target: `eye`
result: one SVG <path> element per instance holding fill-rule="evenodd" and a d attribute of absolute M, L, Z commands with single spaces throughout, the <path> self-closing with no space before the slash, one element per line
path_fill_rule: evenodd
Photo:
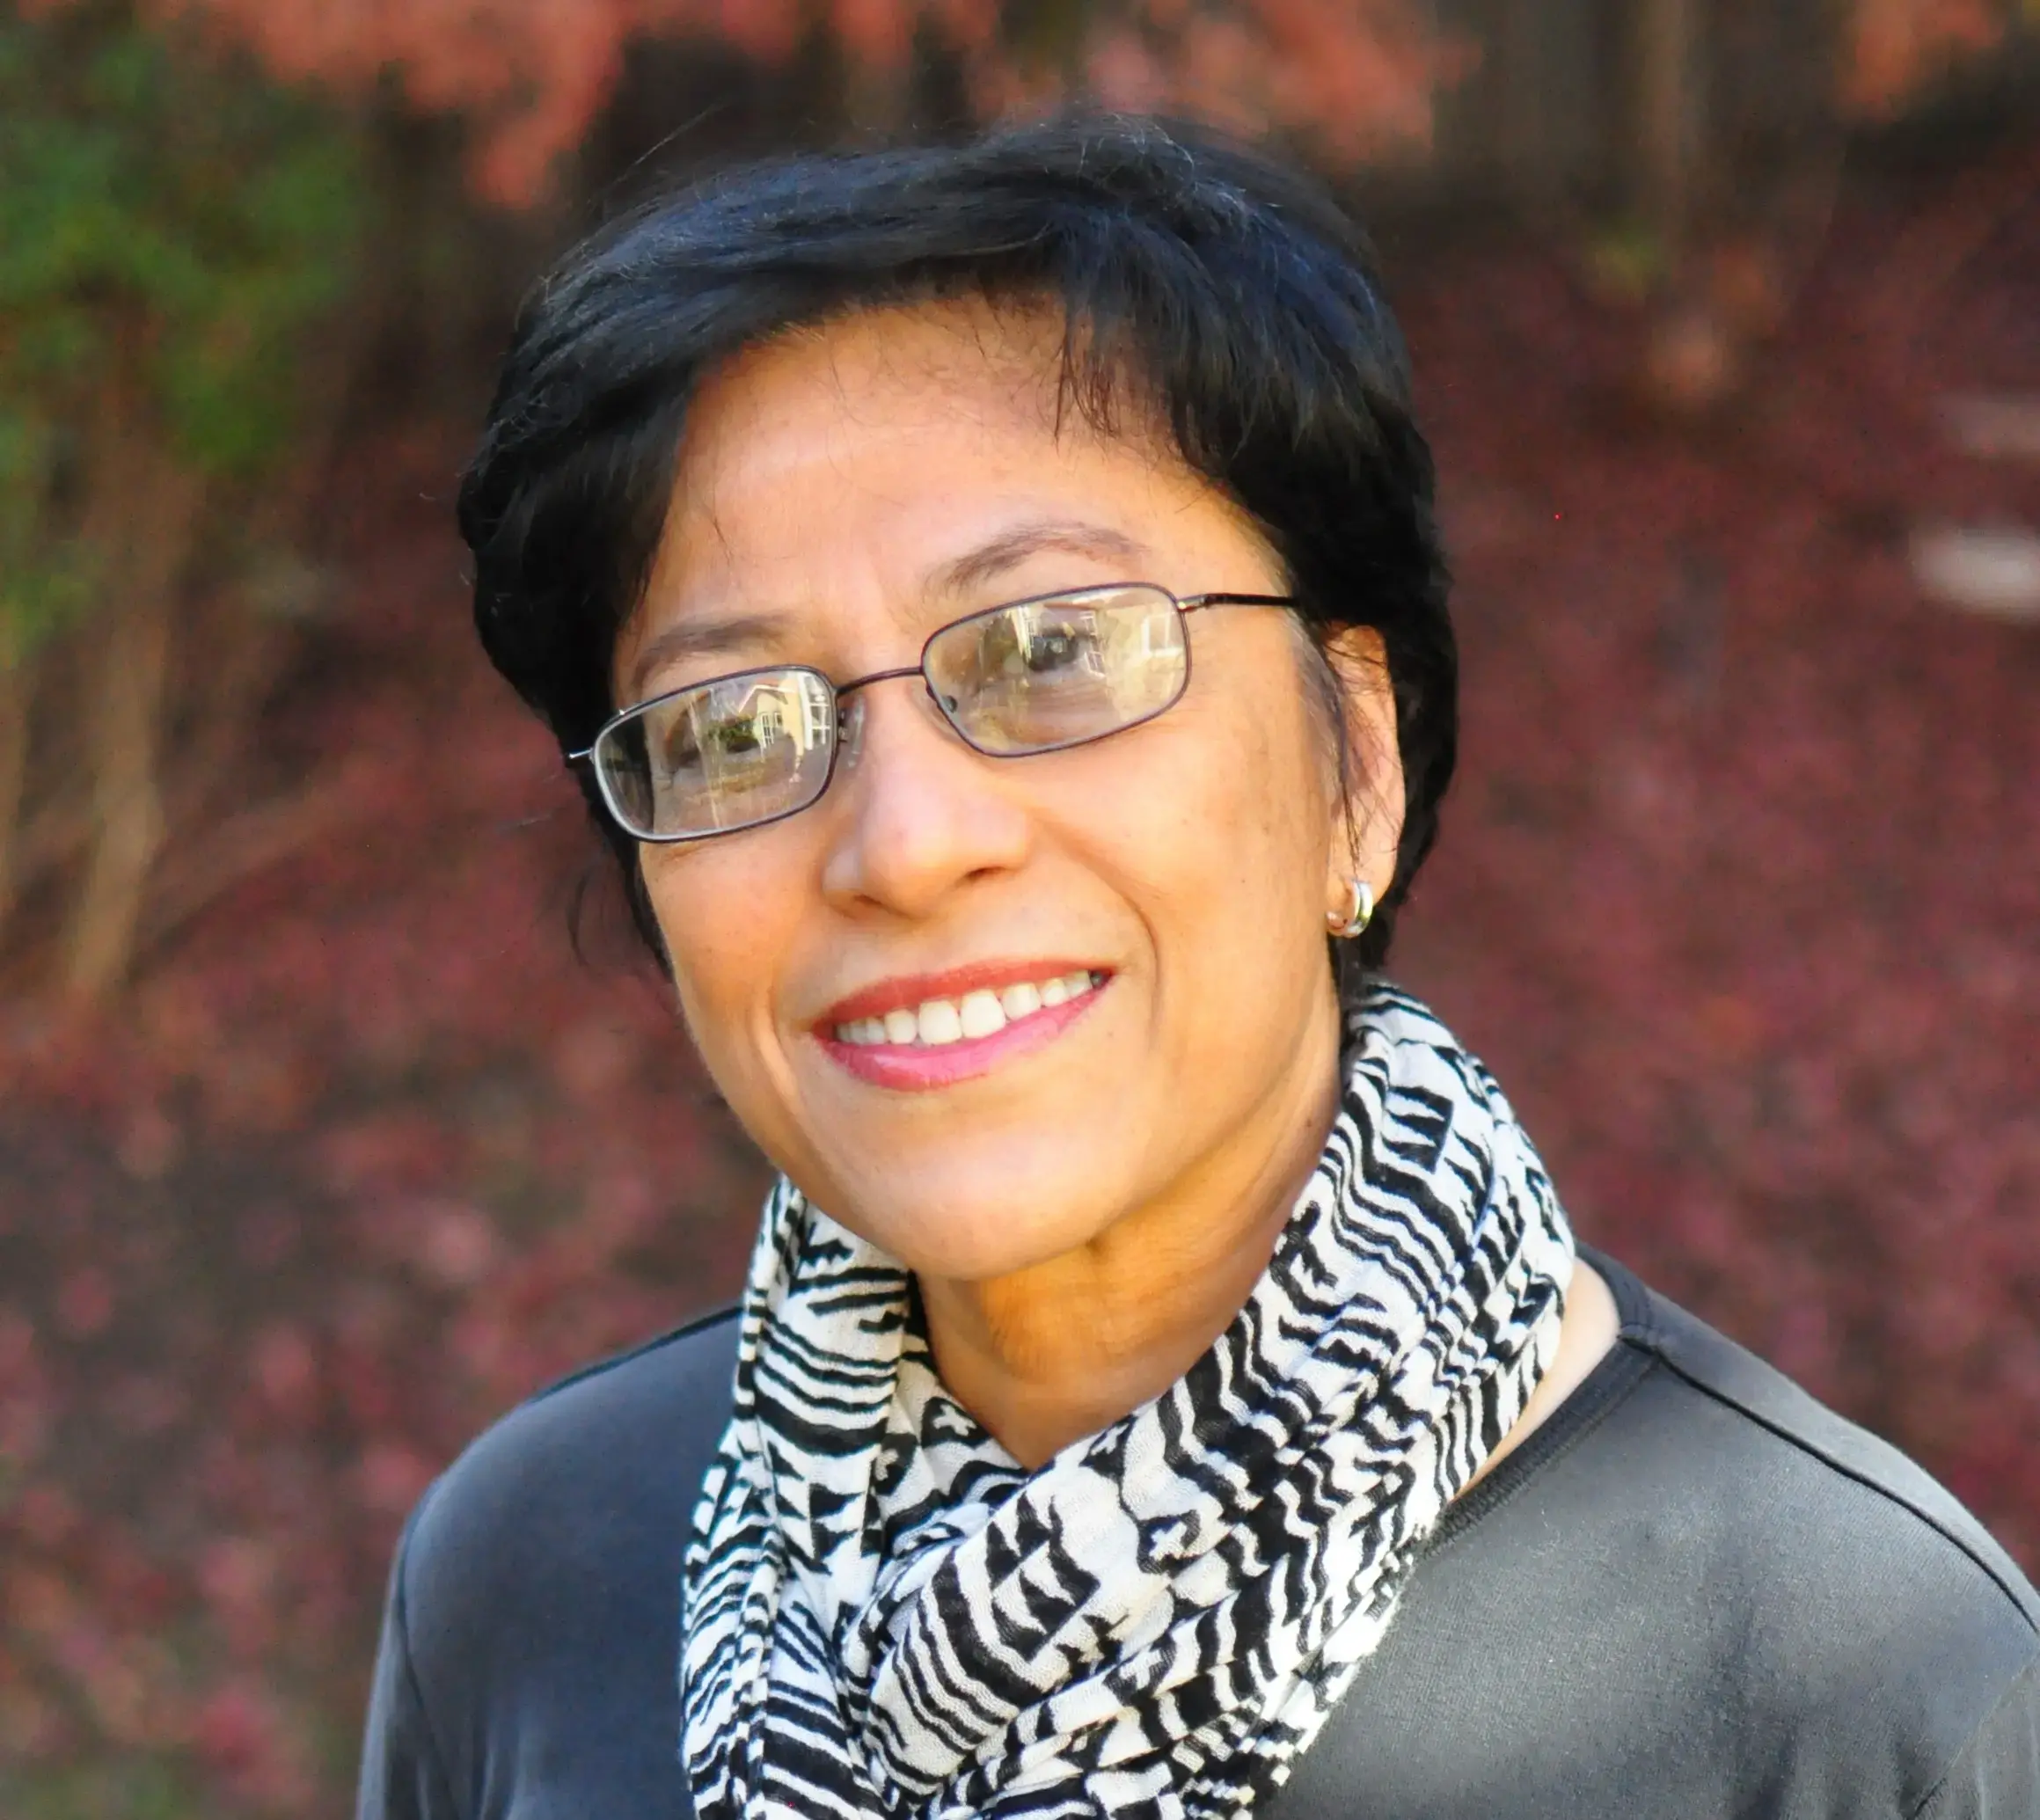
<path fill-rule="evenodd" d="M 683 714 L 674 717 L 661 748 L 669 775 L 699 771 L 702 761 L 702 749 L 696 716 Z"/>
<path fill-rule="evenodd" d="M 749 717 L 722 721 L 711 728 L 709 737 L 715 749 L 725 757 L 742 757 L 755 755 L 763 749 L 764 742 L 756 720 Z"/>
<path fill-rule="evenodd" d="M 770 733 L 755 713 L 742 713 L 720 716 L 685 714 L 676 717 L 663 746 L 669 776 L 698 775 L 706 767 L 720 772 L 754 763 L 766 754 Z"/>
<path fill-rule="evenodd" d="M 1064 626 L 1046 629 L 1029 642 L 1026 654 L 1026 663 L 1030 671 L 1039 674 L 1068 668 L 1080 661 L 1092 641 L 1077 628 Z"/>
<path fill-rule="evenodd" d="M 1099 643 L 1093 628 L 1082 621 L 1055 621 L 1032 629 L 1007 655 L 1000 669 L 1006 676 L 1047 678 L 1095 676 L 1100 667 Z"/>

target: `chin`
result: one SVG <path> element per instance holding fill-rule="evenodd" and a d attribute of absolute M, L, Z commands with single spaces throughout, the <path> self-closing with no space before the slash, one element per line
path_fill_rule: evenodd
<path fill-rule="evenodd" d="M 1075 1202 L 1045 1185 L 1022 1197 L 1005 1192 L 979 1197 L 963 1194 L 915 1198 L 919 1206 L 892 1205 L 874 1219 L 842 1219 L 918 1275 L 979 1283 L 1027 1270 L 1083 1246 L 1114 1224 L 1117 1209 Z"/>
<path fill-rule="evenodd" d="M 1138 1166 L 1143 1159 L 1108 1133 L 1071 1128 L 1076 1122 L 1059 1107 L 1030 1120 L 1025 1136 L 1010 1128 L 974 1133 L 962 1118 L 908 1134 L 843 1131 L 835 1144 L 809 1142 L 805 1167 L 788 1170 L 817 1205 L 915 1274 L 977 1283 L 1034 1268 L 1091 1243 L 1155 1192 Z"/>

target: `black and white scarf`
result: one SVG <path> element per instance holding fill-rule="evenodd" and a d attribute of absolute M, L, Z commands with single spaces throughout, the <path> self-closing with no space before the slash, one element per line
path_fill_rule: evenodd
<path fill-rule="evenodd" d="M 1213 1816 L 1239 1815 L 1282 1782 L 1386 1628 L 1416 1550 L 1519 1415 L 1554 1356 L 1574 1251 L 1567 1223 L 1533 1148 L 1487 1071 L 1414 998 L 1378 986 L 1349 1016 L 1344 1093 L 1320 1159 L 1247 1305 L 1203 1357 L 1159 1398 L 1027 1473 L 942 1390 L 905 1271 L 781 1182 L 769 1201 L 742 1302 L 734 1415 L 705 1484 L 689 1553 L 682 1678 L 684 1753 L 700 1820 L 766 1816 Z"/>

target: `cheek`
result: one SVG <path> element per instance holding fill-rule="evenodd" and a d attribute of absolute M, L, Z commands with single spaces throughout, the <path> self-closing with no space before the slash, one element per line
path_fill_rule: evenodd
<path fill-rule="evenodd" d="M 1322 875 L 1330 828 L 1329 793 L 1313 725 L 1305 708 L 1285 690 L 1242 688 L 1229 692 L 1217 710 L 1190 720 L 1183 731 L 1196 735 L 1194 751 L 1181 766 L 1174 792 L 1185 838 L 1209 851 L 1209 862 L 1230 884 L 1225 896 L 1245 915 L 1256 914 L 1271 901 L 1314 901 L 1323 891 Z"/>
<path fill-rule="evenodd" d="M 646 888 L 670 958 L 680 1007 L 694 1042 L 719 1078 L 756 1071 L 759 1045 L 770 1029 L 773 988 L 795 934 L 797 895 L 786 888 L 786 863 L 753 850 L 778 844 L 761 838 L 651 850 L 642 862 Z"/>
<path fill-rule="evenodd" d="M 1231 1005 L 1275 993 L 1281 999 L 1324 970 L 1323 899 L 1334 819 L 1321 743 L 1306 712 L 1291 693 L 1273 688 L 1216 691 L 1203 702 L 1185 701 L 1136 768 L 1105 795 L 1118 813 L 1093 822 L 1095 849 L 1123 879 L 1126 894 L 1154 934 L 1165 993 L 1194 981 L 1198 996 Z"/>

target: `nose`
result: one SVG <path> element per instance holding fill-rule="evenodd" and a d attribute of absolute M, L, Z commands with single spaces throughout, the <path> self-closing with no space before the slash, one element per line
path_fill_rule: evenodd
<path fill-rule="evenodd" d="M 823 879 L 823 894 L 837 909 L 863 917 L 878 911 L 919 921 L 938 913 L 953 893 L 968 885 L 1019 869 L 1028 851 L 1030 822 L 1009 781 L 995 774 L 1003 763 L 973 752 L 947 725 L 920 684 L 902 680 L 860 691 L 845 704 L 844 748 Z"/>

